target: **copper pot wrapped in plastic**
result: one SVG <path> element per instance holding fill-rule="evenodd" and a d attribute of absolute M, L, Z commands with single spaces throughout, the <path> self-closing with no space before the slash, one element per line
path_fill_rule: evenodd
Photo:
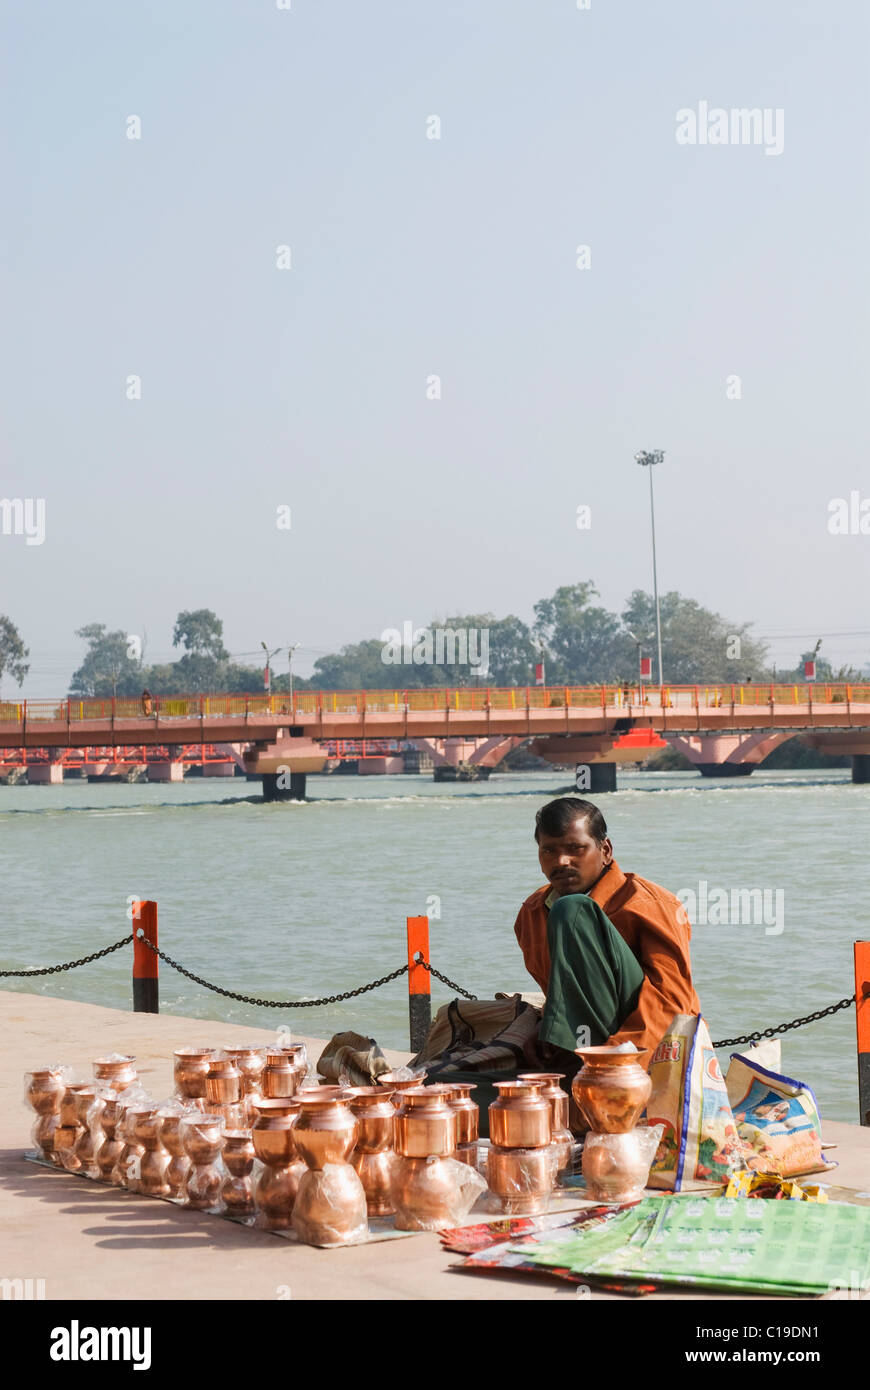
<path fill-rule="evenodd" d="M 484 1180 L 472 1166 L 449 1157 L 434 1156 L 427 1158 L 397 1157 L 394 1169 L 392 1196 L 396 1211 L 395 1226 L 403 1230 L 442 1230 L 462 1222 L 476 1199 L 487 1188 Z"/>
<path fill-rule="evenodd" d="M 227 1055 L 234 1063 L 241 1075 L 241 1092 L 243 1097 L 256 1097 L 262 1094 L 262 1077 L 266 1065 L 265 1050 L 260 1044 L 243 1045 L 223 1048 Z"/>
<path fill-rule="evenodd" d="M 169 1159 L 165 1175 L 170 1198 L 178 1198 L 181 1193 L 184 1181 L 190 1169 L 191 1161 L 184 1149 L 180 1128 L 181 1121 L 184 1117 L 182 1112 L 168 1110 L 161 1113 L 161 1139 Z"/>
<path fill-rule="evenodd" d="M 102 1099 L 98 1096 L 96 1083 L 83 1087 L 76 1092 L 75 1103 L 75 1110 L 80 1130 L 75 1145 L 74 1154 L 79 1164 L 79 1169 L 84 1175 L 92 1178 L 97 1175 L 95 1159 L 95 1134 L 99 1137 L 98 1115 L 102 1107 Z"/>
<path fill-rule="evenodd" d="M 526 1149 L 518 1148 L 502 1148 L 491 1144 L 487 1154 L 487 1179 L 490 1190 L 498 1200 L 501 1211 L 511 1215 L 529 1215 L 546 1211 L 556 1179 L 557 1156 L 550 1145 Z"/>
<path fill-rule="evenodd" d="M 79 1142 L 87 1131 L 87 1126 L 81 1122 L 76 1104 L 79 1093 L 86 1093 L 90 1102 L 94 1097 L 95 1091 L 93 1083 L 69 1083 L 60 1100 L 59 1123 L 54 1135 L 54 1151 L 58 1156 L 62 1167 L 71 1172 L 81 1172 L 83 1167 L 82 1158 L 78 1156 L 77 1149 Z"/>
<path fill-rule="evenodd" d="M 651 1167 L 664 1128 L 661 1124 L 652 1127 L 640 1126 L 626 1132 L 588 1134 L 584 1143 L 582 1169 L 588 1194 L 594 1200 L 610 1203 L 629 1203 L 641 1200 Z"/>
<path fill-rule="evenodd" d="M 26 1074 L 26 1084 L 25 1097 L 37 1116 L 32 1129 L 32 1139 L 42 1158 L 59 1166 L 59 1159 L 54 1150 L 54 1136 L 59 1123 L 60 1104 L 67 1087 L 67 1068 L 56 1067 L 38 1069 Z"/>
<path fill-rule="evenodd" d="M 366 1193 L 368 1216 L 390 1216 L 394 1210 L 391 1194 L 392 1174 L 395 1157 L 392 1148 L 394 1111 L 389 1090 L 376 1086 L 354 1088 L 349 1106 L 357 1122 L 357 1135 L 351 1163 L 361 1180 Z"/>
<path fill-rule="evenodd" d="M 135 1057 L 127 1055 L 115 1054 L 95 1059 L 93 1063 L 94 1079 L 105 1083 L 117 1092 L 123 1092 L 138 1082 L 138 1073 L 135 1063 Z"/>
<path fill-rule="evenodd" d="M 503 1148 L 530 1149 L 549 1146 L 552 1135 L 550 1102 L 541 1094 L 541 1086 L 535 1083 L 513 1080 L 494 1083 L 499 1097 L 489 1107 L 490 1138 L 493 1145 Z"/>
<path fill-rule="evenodd" d="M 149 1111 L 140 1113 L 135 1124 L 135 1133 L 145 1150 L 141 1162 L 139 1190 L 145 1195 L 161 1198 L 167 1198 L 172 1194 L 167 1175 L 170 1156 L 163 1143 L 162 1136 L 162 1126 L 163 1118 L 157 1107 Z"/>
<path fill-rule="evenodd" d="M 576 1049 L 585 1064 L 573 1079 L 572 1094 L 580 1112 L 592 1130 L 599 1133 L 625 1133 L 633 1129 L 649 1097 L 652 1087 L 651 1079 L 644 1068 L 650 1052 L 622 1052 L 613 1047 L 600 1046 Z"/>
<path fill-rule="evenodd" d="M 293 1208 L 301 1179 L 307 1168 L 296 1152 L 295 1129 L 301 1107 L 294 1098 L 262 1098 L 254 1104 L 257 1116 L 251 1132 L 252 1147 L 263 1168 L 254 1182 L 253 1195 L 259 1226 L 270 1231 L 290 1228 Z"/>
<path fill-rule="evenodd" d="M 222 1185 L 221 1194 L 227 1214 L 237 1218 L 247 1218 L 255 1214 L 252 1173 L 255 1157 L 251 1133 L 247 1131 L 225 1131 L 223 1145 L 223 1160 L 227 1173 Z"/>
<path fill-rule="evenodd" d="M 102 1112 L 100 1117 L 101 1141 L 96 1149 L 95 1159 L 100 1181 L 119 1186 L 116 1176 L 116 1170 L 124 1145 L 123 1139 L 117 1136 L 117 1127 L 121 1124 L 122 1113 L 118 1103 L 118 1093 L 111 1090 L 105 1090 L 102 1095 Z"/>
<path fill-rule="evenodd" d="M 208 1113 L 196 1113 L 182 1118 L 179 1128 L 184 1148 L 191 1164 L 184 1181 L 181 1196 L 185 1205 L 196 1210 L 219 1210 L 223 1173 L 220 1158 L 224 1122 L 222 1116 Z"/>

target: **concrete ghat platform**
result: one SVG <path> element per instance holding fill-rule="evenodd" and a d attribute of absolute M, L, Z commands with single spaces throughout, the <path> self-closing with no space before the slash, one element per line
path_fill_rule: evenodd
<path fill-rule="evenodd" d="M 442 1251 L 437 1235 L 427 1233 L 330 1252 L 303 1246 L 205 1214 L 186 1211 L 171 1204 L 123 1192 L 29 1163 L 21 1156 L 28 1147 L 32 1115 L 23 1100 L 23 1072 L 56 1061 L 68 1062 L 89 1077 L 94 1056 L 114 1051 L 136 1055 L 142 1080 L 158 1098 L 171 1092 L 173 1049 L 185 1045 L 277 1040 L 274 1031 L 168 1015 L 143 1015 L 44 996 L 2 991 L 0 995 L 3 1047 L 0 1057 L 0 1278 L 45 1279 L 45 1299 L 185 1299 L 548 1300 L 577 1301 L 574 1286 L 546 1277 L 470 1274 L 451 1269 L 461 1257 Z M 832 1122 L 825 1127 L 825 1139 L 838 1147 L 829 1153 L 841 1164 L 829 1181 L 864 1190 L 870 1189 L 870 1129 Z M 654 1300 L 699 1297 L 674 1291 L 653 1295 Z M 324 1042 L 306 1038 L 314 1062 Z M 408 1054 L 386 1053 L 395 1066 L 407 1060 Z M 595 1291 L 595 1300 L 620 1297 Z"/>

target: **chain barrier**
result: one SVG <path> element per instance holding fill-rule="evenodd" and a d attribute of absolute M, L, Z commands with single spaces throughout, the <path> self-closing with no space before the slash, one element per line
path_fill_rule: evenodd
<path fill-rule="evenodd" d="M 475 1002 L 479 997 L 462 989 L 460 986 L 438 971 L 432 966 L 421 958 L 421 954 L 419 951 L 415 957 L 415 963 L 423 966 L 429 974 L 434 976 L 464 997 Z"/>
<path fill-rule="evenodd" d="M 104 957 L 130 943 L 133 939 L 133 934 L 129 933 L 114 944 L 79 959 L 49 967 L 19 971 L 11 970 L 0 970 L 0 978 L 14 977 L 24 978 L 48 975 L 73 969 Z"/>
<path fill-rule="evenodd" d="M 765 1038 L 770 1038 L 834 1014 L 845 1008 L 855 1004 L 855 998 L 850 996 L 842 999 L 837 1003 L 808 1015 L 780 1025 L 739 1037 L 713 1042 L 714 1047 L 726 1047 L 758 1042 Z"/>
<path fill-rule="evenodd" d="M 167 964 L 183 975 L 205 988 L 225 997 L 249 1004 L 279 1009 L 323 1006 L 355 997 L 367 993 L 408 972 L 408 965 L 405 964 L 396 970 L 370 983 L 348 991 L 319 999 L 309 1000 L 288 1000 L 280 1001 L 264 999 L 235 992 L 219 987 L 192 973 L 146 939 L 141 931 L 137 939 Z"/>
<path fill-rule="evenodd" d="M 137 939 L 168 965 L 200 986 L 230 999 L 258 1006 L 283 1009 L 324 1006 L 363 995 L 407 973 L 409 968 L 406 964 L 384 976 L 358 988 L 313 1000 L 276 1001 L 246 995 L 219 987 L 190 971 L 147 940 L 140 928 Z M 756 1043 L 833 1015 L 855 1004 L 855 997 L 847 996 L 831 1006 L 782 1024 L 740 1036 L 712 1042 L 715 1049 Z M 25 970 L 0 970 L 0 978 L 25 978 L 50 975 L 80 967 L 113 953 L 133 941 L 133 934 L 129 933 L 111 945 L 78 959 L 48 967 Z M 418 952 L 414 960 L 430 974 L 465 998 L 476 1002 L 479 997 L 464 990 L 455 982 L 424 960 Z"/>

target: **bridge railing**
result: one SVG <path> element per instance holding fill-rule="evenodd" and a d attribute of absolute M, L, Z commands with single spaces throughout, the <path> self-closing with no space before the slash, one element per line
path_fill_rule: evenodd
<path fill-rule="evenodd" d="M 0 701 L 0 724 L 46 721 L 69 723 L 140 718 L 246 718 L 250 716 L 287 714 L 291 721 L 311 715 L 451 711 L 479 712 L 555 708 L 623 708 L 636 712 L 638 707 L 663 708 L 777 707 L 840 703 L 870 703 L 870 682 L 714 684 L 649 686 L 636 683 L 580 686 L 455 687 L 436 686 L 399 689 L 340 691 L 309 691 L 245 694 L 221 693 L 154 695 L 146 715 L 141 697 L 130 696 L 9 701 Z"/>

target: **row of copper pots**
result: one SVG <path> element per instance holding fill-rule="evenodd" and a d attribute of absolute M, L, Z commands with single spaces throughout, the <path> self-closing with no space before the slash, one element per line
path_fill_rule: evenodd
<path fill-rule="evenodd" d="M 307 1071 L 306 1050 L 303 1043 L 263 1049 L 253 1045 L 218 1049 L 206 1047 L 188 1047 L 177 1049 L 174 1054 L 174 1080 L 177 1094 L 183 1099 L 221 1104 L 233 1104 L 250 1097 L 280 1098 L 293 1095 L 303 1082 Z"/>

